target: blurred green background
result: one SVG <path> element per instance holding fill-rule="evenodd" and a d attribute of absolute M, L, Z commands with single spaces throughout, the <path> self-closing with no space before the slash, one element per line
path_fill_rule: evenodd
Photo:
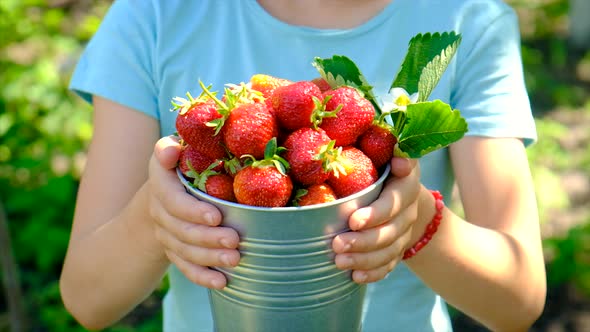
<path fill-rule="evenodd" d="M 0 5 L 0 264 L 0 275 L 4 286 L 0 292 L 0 331 L 83 331 L 63 308 L 59 295 L 58 280 L 69 234 L 77 185 L 85 160 L 84 150 L 92 133 L 91 108 L 67 90 L 69 78 L 81 50 L 97 28 L 111 0 L 1 0 Z M 540 139 L 528 151 L 537 187 L 550 289 L 544 314 L 534 326 L 533 331 L 590 331 L 590 144 L 590 52 L 581 45 L 575 48 L 571 42 L 570 5 L 567 0 L 510 0 L 519 15 L 523 40 L 523 55 L 527 84 L 533 105 Z M 160 302 L 165 289 L 164 285 L 121 322 L 107 331 L 159 331 L 161 324 Z M 453 313 L 457 331 L 486 331 L 477 324 L 458 313 Z M 587 7 L 583 20 L 590 18 L 590 11 Z"/>

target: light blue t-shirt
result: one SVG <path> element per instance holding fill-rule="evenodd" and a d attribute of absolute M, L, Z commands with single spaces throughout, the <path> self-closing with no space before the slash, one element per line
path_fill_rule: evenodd
<path fill-rule="evenodd" d="M 470 135 L 523 138 L 527 144 L 536 139 L 535 127 L 523 79 L 517 18 L 512 9 L 500 0 L 395 0 L 371 20 L 353 29 L 318 29 L 289 25 L 271 16 L 255 0 L 208 0 L 192 1 L 170 0 L 116 0 L 80 59 L 70 87 L 88 101 L 93 93 L 135 109 L 159 120 L 162 136 L 174 133 L 175 112 L 170 112 L 170 100 L 189 91 L 194 95 L 199 93 L 198 80 L 213 85 L 214 90 L 221 91 L 225 83 L 247 82 L 253 74 L 264 73 L 296 81 L 313 79 L 319 75 L 311 63 L 314 57 L 345 55 L 355 61 L 378 95 L 385 93 L 399 69 L 411 37 L 419 33 L 455 31 L 462 34 L 462 44 L 430 99 L 440 99 L 459 109 L 468 122 Z M 364 309 L 363 332 L 395 331 L 439 332 L 452 330 L 444 302 L 402 263 L 386 279 L 369 285 Z M 212 321 L 206 289 L 189 282 L 174 266 L 169 269 L 170 289 L 164 300 L 164 332 L 212 331 Z M 422 182 L 429 188 L 440 190 L 446 197 L 450 197 L 454 179 L 446 148 L 430 154 L 421 159 Z"/>

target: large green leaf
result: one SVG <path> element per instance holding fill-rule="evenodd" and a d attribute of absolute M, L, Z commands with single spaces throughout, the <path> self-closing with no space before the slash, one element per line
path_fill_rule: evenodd
<path fill-rule="evenodd" d="M 407 54 L 398 73 L 390 88 L 399 87 L 404 88 L 410 95 L 416 92 L 420 93 L 418 101 L 426 101 L 437 84 L 453 57 L 461 41 L 461 36 L 453 32 L 446 32 L 441 34 L 437 32 L 433 34 L 429 33 L 416 35 L 410 40 Z"/>
<path fill-rule="evenodd" d="M 426 154 L 444 147 L 462 138 L 467 131 L 467 123 L 458 110 L 452 110 L 449 105 L 439 100 L 434 101 L 422 102 L 408 105 L 406 113 L 406 121 L 398 138 L 398 145 L 396 148 L 396 155 L 405 157 L 418 158 Z"/>
<path fill-rule="evenodd" d="M 331 58 L 323 58 L 316 57 L 312 64 L 318 71 L 321 76 L 325 79 L 332 88 L 334 88 L 345 85 L 355 87 L 363 93 L 365 98 L 371 102 L 379 115 L 381 112 L 380 107 L 373 92 L 372 86 L 368 82 L 357 66 L 352 60 L 345 56 L 335 55 Z"/>

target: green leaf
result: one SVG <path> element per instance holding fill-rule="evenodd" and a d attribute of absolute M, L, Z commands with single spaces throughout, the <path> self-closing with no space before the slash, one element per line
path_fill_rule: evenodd
<path fill-rule="evenodd" d="M 462 138 L 467 131 L 467 123 L 458 110 L 452 110 L 449 105 L 439 100 L 434 101 L 422 102 L 408 105 L 406 113 L 407 120 L 398 139 L 398 145 L 396 149 L 396 155 L 405 157 L 418 158 L 426 154 L 444 147 Z"/>
<path fill-rule="evenodd" d="M 276 137 L 272 137 L 267 143 L 265 147 L 264 156 L 265 159 L 272 159 L 275 155 L 277 151 L 277 146 L 278 146 Z"/>
<path fill-rule="evenodd" d="M 336 88 L 340 86 L 351 86 L 357 89 L 372 103 L 375 108 L 377 113 L 381 115 L 381 110 L 373 92 L 373 88 L 368 82 L 357 66 L 352 60 L 345 56 L 334 55 L 332 58 L 327 58 L 323 59 L 318 57 L 314 58 L 312 65 L 317 69 L 319 73 L 328 83 L 332 88 Z"/>
<path fill-rule="evenodd" d="M 399 87 L 403 87 L 410 95 L 416 92 L 420 93 L 418 101 L 426 101 L 442 76 L 448 65 L 452 59 L 461 41 L 461 35 L 454 32 L 446 32 L 441 34 L 437 32 L 433 34 L 428 33 L 415 35 L 410 41 L 407 54 L 397 75 L 390 88 Z"/>

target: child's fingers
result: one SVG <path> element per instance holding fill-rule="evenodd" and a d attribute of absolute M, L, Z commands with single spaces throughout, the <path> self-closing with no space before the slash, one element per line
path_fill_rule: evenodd
<path fill-rule="evenodd" d="M 398 216 L 388 222 L 362 231 L 352 232 L 348 232 L 340 234 L 333 240 L 333 248 L 336 253 L 350 253 L 354 252 L 358 253 L 375 251 L 384 248 L 389 247 L 409 232 L 417 217 L 417 210 L 415 204 L 403 210 Z"/>
<path fill-rule="evenodd" d="M 167 251 L 166 253 L 170 261 L 192 282 L 207 288 L 220 289 L 224 288 L 227 282 L 225 277 L 222 273 L 203 266 L 192 264 L 176 255 L 172 251 Z"/>
<path fill-rule="evenodd" d="M 382 192 L 377 200 L 367 207 L 362 208 L 354 212 L 349 219 L 349 226 L 352 230 L 357 231 L 377 226 L 390 220 L 402 211 L 415 202 L 421 187 L 418 171 L 414 171 L 408 176 L 401 178 L 391 178 L 386 182 Z"/>
<path fill-rule="evenodd" d="M 228 267 L 237 265 L 240 257 L 239 252 L 234 249 L 212 249 L 193 245 L 182 242 L 166 230 L 162 228 L 157 228 L 156 233 L 157 239 L 163 244 L 167 252 L 171 252 L 178 257 L 185 261 L 195 265 L 219 267 L 224 266 Z"/>
<path fill-rule="evenodd" d="M 158 140 L 154 148 L 154 155 L 156 159 L 164 169 L 173 169 L 177 164 L 181 148 L 177 137 L 173 136 L 167 136 Z"/>
<path fill-rule="evenodd" d="M 402 178 L 407 176 L 411 173 L 418 163 L 417 159 L 402 158 L 398 157 L 394 157 L 391 161 L 391 172 L 394 177 Z"/>

